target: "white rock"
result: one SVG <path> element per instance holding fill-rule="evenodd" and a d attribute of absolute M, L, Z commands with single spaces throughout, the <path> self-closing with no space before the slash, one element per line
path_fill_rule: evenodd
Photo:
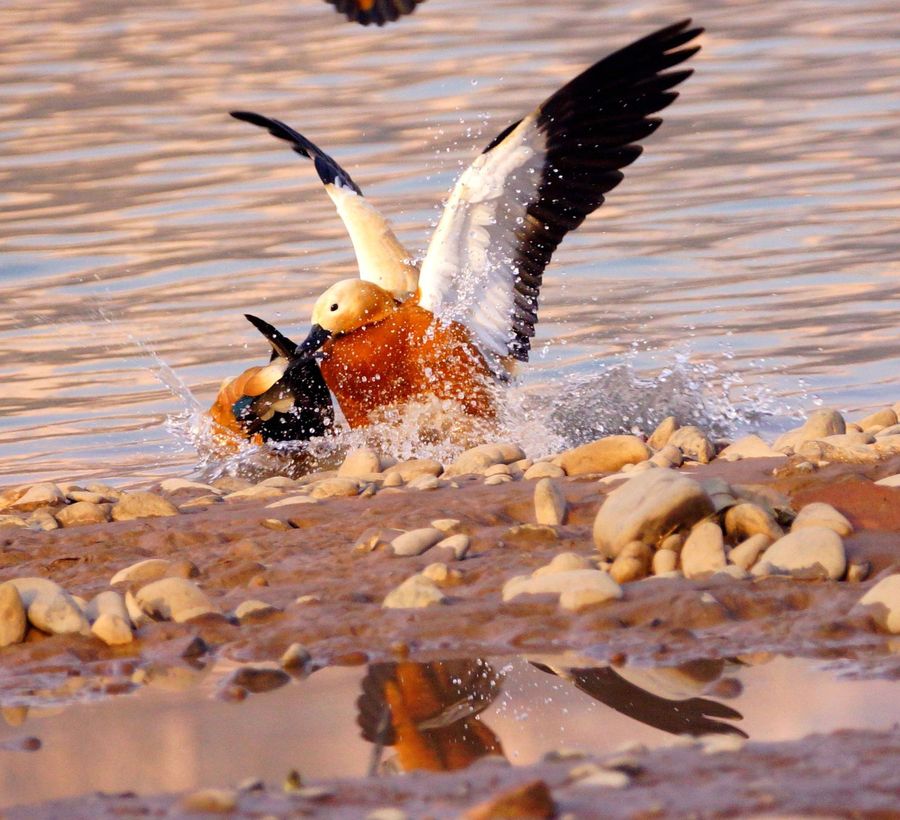
<path fill-rule="evenodd" d="M 486 477 L 489 477 L 493 475 L 503 475 L 512 476 L 513 473 L 509 465 L 503 463 L 495 464 L 485 469 L 482 474 Z"/>
<path fill-rule="evenodd" d="M 181 478 L 169 478 L 160 482 L 160 489 L 164 492 L 169 493 L 173 493 L 183 489 L 198 490 L 211 494 L 222 495 L 223 491 L 209 484 L 188 480 Z"/>
<path fill-rule="evenodd" d="M 391 542 L 392 551 L 395 556 L 406 557 L 420 555 L 444 539 L 445 535 L 442 531 L 432 527 L 427 527 L 409 531 L 395 538 Z"/>
<path fill-rule="evenodd" d="M 553 526 L 565 523 L 567 512 L 567 504 L 565 496 L 559 485 L 549 478 L 541 478 L 535 486 L 534 495 L 535 519 L 538 524 L 544 524 Z"/>
<path fill-rule="evenodd" d="M 18 591 L 12 583 L 1 583 L 0 588 L 0 648 L 23 641 L 27 627 L 26 611 Z"/>
<path fill-rule="evenodd" d="M 484 485 L 493 486 L 506 483 L 511 483 L 514 479 L 508 475 L 494 475 L 487 477 L 484 481 Z"/>
<path fill-rule="evenodd" d="M 823 438 L 830 435 L 842 434 L 846 433 L 846 424 L 840 413 L 832 409 L 825 408 L 814 411 L 810 414 L 805 424 L 801 427 L 787 432 L 778 437 L 773 445 L 773 449 L 779 450 L 796 449 L 805 442 Z"/>
<path fill-rule="evenodd" d="M 85 501 L 78 501 L 57 511 L 55 517 L 61 526 L 68 527 L 104 523 L 109 520 L 109 514 L 106 509 L 98 504 Z"/>
<path fill-rule="evenodd" d="M 588 557 L 572 552 L 564 552 L 556 555 L 549 563 L 534 570 L 531 577 L 538 577 L 549 574 L 587 569 L 594 569 L 592 562 Z"/>
<path fill-rule="evenodd" d="M 288 669 L 300 667 L 304 666 L 311 660 L 311 656 L 307 648 L 298 643 L 292 643 L 282 655 L 279 662 L 282 667 Z"/>
<path fill-rule="evenodd" d="M 875 427 L 881 427 L 885 428 L 898 424 L 898 417 L 896 412 L 891 408 L 885 408 L 863 418 L 858 423 L 861 428 L 865 431 Z"/>
<path fill-rule="evenodd" d="M 632 541 L 641 541 L 647 544 L 655 544 L 662 537 L 678 529 L 687 529 L 701 519 L 713 513 L 713 504 L 699 483 L 676 472 L 657 469 L 639 475 L 611 491 L 598 512 L 593 527 L 593 541 L 604 556 L 615 557 L 624 545 Z"/>
<path fill-rule="evenodd" d="M 319 499 L 338 497 L 353 497 L 359 494 L 359 484 L 356 480 L 348 478 L 331 478 L 319 481 L 314 484 L 311 493 L 312 497 Z"/>
<path fill-rule="evenodd" d="M 723 534 L 718 524 L 710 521 L 704 521 L 697 524 L 690 533 L 681 551 L 681 567 L 684 574 L 687 578 L 693 578 L 725 568 L 726 562 Z"/>
<path fill-rule="evenodd" d="M 152 493 L 142 492 L 123 493 L 111 509 L 111 516 L 114 521 L 132 520 L 142 518 L 171 516 L 178 515 L 178 509 L 168 500 Z"/>
<path fill-rule="evenodd" d="M 400 609 L 421 608 L 442 603 L 447 599 L 434 582 L 419 573 L 408 578 L 386 596 L 382 604 L 383 608 L 395 608 Z"/>
<path fill-rule="evenodd" d="M 735 460 L 749 458 L 763 458 L 774 457 L 783 458 L 784 454 L 772 447 L 757 435 L 747 435 L 724 448 L 719 454 L 719 458 L 723 458 L 727 460 Z"/>
<path fill-rule="evenodd" d="M 43 507 L 54 506 L 65 503 L 65 497 L 55 483 L 46 482 L 30 486 L 26 492 L 20 498 L 9 505 L 9 509 L 19 512 L 30 512 Z"/>
<path fill-rule="evenodd" d="M 731 507 L 727 510 L 724 521 L 726 531 L 730 537 L 736 540 L 742 540 L 760 533 L 767 535 L 773 541 L 784 535 L 781 528 L 767 510 L 756 504 L 749 502 L 745 502 Z"/>
<path fill-rule="evenodd" d="M 675 551 L 667 549 L 660 549 L 655 552 L 652 561 L 652 571 L 655 576 L 674 571 L 677 567 L 679 555 Z"/>
<path fill-rule="evenodd" d="M 97 594 L 84 609 L 84 613 L 92 625 L 103 613 L 117 616 L 130 625 L 130 617 L 123 596 L 113 590 L 106 590 Z"/>
<path fill-rule="evenodd" d="M 662 420 L 648 439 L 647 444 L 654 450 L 658 451 L 667 445 L 672 435 L 679 427 L 677 420 L 674 416 L 669 416 Z"/>
<path fill-rule="evenodd" d="M 277 508 L 289 506 L 308 504 L 314 504 L 318 503 L 317 499 L 307 495 L 295 495 L 279 499 L 271 503 L 266 505 L 266 509 Z"/>
<path fill-rule="evenodd" d="M 565 470 L 561 467 L 548 461 L 543 462 L 537 462 L 525 470 L 524 475 L 524 479 L 529 480 L 534 480 L 544 478 L 560 478 L 566 476 Z"/>
<path fill-rule="evenodd" d="M 842 537 L 850 536 L 854 530 L 848 519 L 832 506 L 826 503 L 815 502 L 807 505 L 800 510 L 792 525 L 791 532 L 796 531 L 805 527 L 816 526 L 826 527 L 833 530 Z"/>
<path fill-rule="evenodd" d="M 441 487 L 440 481 L 436 476 L 430 475 L 422 475 L 409 481 L 408 485 L 409 489 L 424 491 L 435 490 Z"/>
<path fill-rule="evenodd" d="M 218 611 L 203 591 L 195 584 L 187 579 L 172 577 L 155 581 L 141 588 L 135 595 L 135 600 L 143 612 L 155 619 L 172 620 L 179 623 L 204 614 Z"/>
<path fill-rule="evenodd" d="M 445 533 L 450 534 L 455 533 L 461 524 L 460 520 L 447 518 L 445 519 L 437 519 L 430 522 L 430 526 L 440 530 Z"/>
<path fill-rule="evenodd" d="M 268 500 L 282 497 L 285 493 L 281 488 L 277 487 L 260 484 L 232 492 L 224 496 L 224 500 L 229 502 L 249 500 Z"/>
<path fill-rule="evenodd" d="M 736 564 L 729 564 L 714 573 L 714 576 L 726 576 L 738 580 L 742 580 L 751 577 L 749 572 Z"/>
<path fill-rule="evenodd" d="M 559 572 L 548 573 L 536 576 L 515 577 L 505 583 L 502 594 L 503 601 L 508 601 L 522 594 L 561 594 L 566 591 L 589 590 L 596 592 L 606 600 L 621 598 L 623 593 L 621 588 L 607 572 L 594 569 L 581 569 Z"/>
<path fill-rule="evenodd" d="M 691 426 L 682 427 L 675 431 L 668 440 L 668 444 L 679 447 L 684 455 L 701 463 L 707 463 L 715 457 L 715 448 L 707 436 L 699 427 Z"/>
<path fill-rule="evenodd" d="M 814 569 L 818 563 L 824 569 L 828 577 L 834 580 L 841 578 L 846 570 L 846 558 L 842 538 L 830 528 L 812 526 L 788 534 L 773 543 L 761 556 L 760 563 L 767 563 L 780 572 L 795 573 Z"/>
<path fill-rule="evenodd" d="M 462 560 L 466 555 L 469 549 L 471 541 L 470 537 L 462 532 L 442 539 L 433 546 L 436 549 L 446 548 L 452 550 L 455 560 Z"/>
<path fill-rule="evenodd" d="M 875 621 L 879 627 L 893 634 L 900 634 L 900 574 L 895 574 L 884 578 L 864 594 L 854 609 L 867 611 Z"/>
<path fill-rule="evenodd" d="M 106 612 L 100 614 L 91 626 L 91 633 L 110 646 L 124 645 L 133 642 L 133 633 L 129 621 L 113 613 Z"/>
<path fill-rule="evenodd" d="M 256 613 L 268 613 L 281 611 L 278 607 L 263 601 L 255 599 L 245 600 L 235 608 L 234 615 L 239 621 L 248 615 Z"/>
<path fill-rule="evenodd" d="M 388 476 L 397 475 L 405 483 L 424 475 L 439 476 L 443 470 L 442 466 L 439 462 L 428 459 L 412 459 L 406 461 L 400 462 L 384 470 L 385 478 L 384 486 L 397 486 L 399 485 L 388 484 Z"/>
<path fill-rule="evenodd" d="M 628 583 L 646 577 L 650 570 L 654 553 L 651 547 L 639 541 L 633 541 L 623 547 L 616 557 L 608 571 L 612 578 L 619 584 Z"/>
<path fill-rule="evenodd" d="M 733 564 L 745 570 L 749 570 L 754 565 L 761 554 L 766 549 L 773 543 L 773 539 L 763 533 L 758 533 L 746 539 L 732 549 L 728 555 L 728 560 Z"/>
<path fill-rule="evenodd" d="M 111 586 L 121 583 L 132 583 L 147 582 L 164 577 L 172 563 L 166 559 L 152 558 L 140 561 L 118 571 L 109 582 Z"/>
<path fill-rule="evenodd" d="M 32 625 L 45 632 L 53 634 L 89 634 L 90 628 L 88 622 L 77 603 L 69 593 L 60 588 L 55 591 L 37 594 L 28 606 L 27 612 L 28 620 Z"/>
<path fill-rule="evenodd" d="M 27 520 L 28 525 L 33 529 L 48 531 L 54 530 L 59 528 L 59 524 L 53 514 L 47 508 L 42 508 L 31 513 Z"/>
<path fill-rule="evenodd" d="M 652 452 L 643 441 L 635 436 L 625 435 L 616 435 L 602 438 L 563 452 L 559 456 L 559 464 L 569 477 L 596 473 L 615 472 L 627 465 L 645 461 L 652 456 Z"/>
<path fill-rule="evenodd" d="M 27 528 L 28 526 L 24 519 L 17 515 L 0 515 L 0 529 L 7 528 L 13 528 L 17 529 L 22 528 Z"/>
<path fill-rule="evenodd" d="M 374 473 L 379 473 L 381 469 L 381 461 L 379 455 L 373 450 L 369 448 L 359 448 L 348 452 L 343 462 L 338 469 L 338 477 L 358 477 Z"/>
<path fill-rule="evenodd" d="M 471 474 L 481 474 L 486 469 L 496 464 L 508 464 L 523 459 L 525 455 L 521 448 L 511 444 L 499 443 L 497 444 L 485 444 L 469 449 L 458 456 L 454 462 L 447 467 L 444 473 L 445 478 Z"/>
<path fill-rule="evenodd" d="M 382 484 L 383 488 L 395 488 L 403 486 L 404 481 L 400 473 L 396 472 L 391 473 L 386 473 Z"/>
<path fill-rule="evenodd" d="M 900 487 L 900 474 L 896 474 L 894 475 L 885 477 L 873 483 L 880 486 L 895 487 Z"/>

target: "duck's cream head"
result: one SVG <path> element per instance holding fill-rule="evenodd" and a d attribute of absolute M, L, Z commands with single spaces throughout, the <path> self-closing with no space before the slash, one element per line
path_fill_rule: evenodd
<path fill-rule="evenodd" d="M 311 319 L 312 327 L 306 340 L 302 343 L 301 348 L 304 353 L 314 353 L 329 337 L 342 335 L 383 320 L 397 309 L 397 303 L 391 294 L 375 284 L 358 279 L 348 279 L 339 282 L 329 288 L 319 297 L 314 306 Z"/>

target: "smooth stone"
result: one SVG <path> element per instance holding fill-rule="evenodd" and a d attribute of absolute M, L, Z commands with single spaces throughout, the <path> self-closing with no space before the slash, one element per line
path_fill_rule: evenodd
<path fill-rule="evenodd" d="M 294 495 L 286 498 L 282 498 L 267 504 L 265 508 L 268 509 L 305 504 L 314 504 L 318 503 L 317 499 L 307 495 Z"/>
<path fill-rule="evenodd" d="M 559 457 L 559 464 L 568 476 L 616 472 L 627 464 L 636 464 L 647 460 L 652 456 L 652 452 L 642 440 L 635 436 L 627 435 L 616 435 L 602 438 L 563 452 Z"/>
<path fill-rule="evenodd" d="M 407 485 L 408 489 L 423 491 L 435 490 L 441 487 L 441 481 L 435 476 L 431 475 L 422 475 L 409 481 Z"/>
<path fill-rule="evenodd" d="M 542 478 L 535 484 L 534 496 L 535 519 L 537 523 L 554 526 L 564 524 L 567 516 L 567 502 L 564 494 L 560 486 L 550 478 Z"/>
<path fill-rule="evenodd" d="M 559 600 L 559 605 L 561 609 L 574 612 L 580 612 L 591 607 L 603 604 L 615 597 L 610 595 L 607 591 L 598 589 L 588 588 L 577 588 L 563 591 L 560 595 Z"/>
<path fill-rule="evenodd" d="M 686 535 L 682 533 L 674 533 L 660 540 L 659 548 L 660 550 L 664 549 L 673 551 L 680 554 L 682 548 L 686 539 Z"/>
<path fill-rule="evenodd" d="M 860 444 L 842 445 L 835 445 L 823 440 L 811 440 L 801 444 L 795 449 L 796 454 L 816 463 L 834 462 L 864 464 L 874 464 L 880 459 L 877 452 L 865 445 Z"/>
<path fill-rule="evenodd" d="M 205 483 L 179 478 L 168 478 L 160 482 L 159 487 L 161 491 L 168 493 L 174 493 L 183 490 L 198 490 L 208 494 L 223 495 L 223 490 Z"/>
<path fill-rule="evenodd" d="M 383 488 L 396 488 L 401 487 L 404 483 L 402 476 L 397 472 L 386 474 L 382 483 Z"/>
<path fill-rule="evenodd" d="M 369 448 L 357 448 L 349 451 L 345 457 L 337 472 L 338 477 L 354 477 L 381 472 L 381 461 L 379 455 L 373 450 Z"/>
<path fill-rule="evenodd" d="M 501 599 L 505 602 L 524 594 L 534 595 L 545 594 L 561 595 L 565 591 L 590 590 L 596 593 L 599 599 L 608 600 L 621 598 L 623 594 L 621 587 L 607 572 L 595 569 L 581 569 L 549 573 L 536 576 L 517 576 L 504 583 Z"/>
<path fill-rule="evenodd" d="M 409 820 L 409 816 L 406 812 L 394 807 L 382 807 L 374 810 L 365 815 L 365 820 Z"/>
<path fill-rule="evenodd" d="M 858 423 L 861 428 L 866 431 L 874 427 L 890 427 L 898 424 L 898 414 L 891 408 L 884 408 L 861 419 Z"/>
<path fill-rule="evenodd" d="M 282 655 L 279 661 L 282 668 L 289 669 L 296 669 L 304 666 L 311 661 L 311 655 L 307 648 L 301 644 L 297 643 L 291 643 Z"/>
<path fill-rule="evenodd" d="M 211 494 L 204 495 L 192 498 L 177 505 L 180 512 L 201 508 L 224 502 L 222 496 Z"/>
<path fill-rule="evenodd" d="M 875 443 L 872 447 L 878 455 L 884 457 L 897 454 L 900 454 L 900 434 L 893 435 L 877 438 Z"/>
<path fill-rule="evenodd" d="M 718 457 L 728 460 L 735 460 L 749 458 L 768 458 L 772 457 L 785 458 L 784 453 L 775 449 L 757 435 L 751 434 L 741 438 L 727 446 L 719 453 Z"/>
<path fill-rule="evenodd" d="M 151 619 L 144 613 L 131 590 L 127 589 L 125 593 L 125 601 L 127 612 L 132 623 L 135 627 L 139 627 L 143 624 L 148 623 Z"/>
<path fill-rule="evenodd" d="M 109 502 L 115 499 L 109 499 L 100 493 L 96 493 L 85 490 L 76 490 L 67 491 L 65 494 L 67 499 L 73 502 L 77 502 L 81 501 L 93 504 L 100 504 Z"/>
<path fill-rule="evenodd" d="M 471 542 L 470 536 L 462 533 L 458 533 L 444 538 L 434 545 L 434 549 L 440 549 L 445 548 L 451 550 L 456 560 L 461 560 L 467 555 Z"/>
<path fill-rule="evenodd" d="M 566 476 L 565 470 L 560 466 L 548 461 L 536 463 L 526 469 L 523 476 L 525 480 L 534 480 L 544 478 L 561 478 Z"/>
<path fill-rule="evenodd" d="M 64 495 L 56 484 L 48 482 L 31 485 L 23 495 L 9 505 L 9 509 L 19 512 L 32 512 L 40 508 L 64 504 L 66 500 Z"/>
<path fill-rule="evenodd" d="M 116 572 L 109 582 L 111 586 L 121 583 L 129 583 L 148 582 L 160 579 L 165 576 L 171 565 L 170 560 L 155 558 L 140 561 Z"/>
<path fill-rule="evenodd" d="M 885 477 L 874 482 L 877 486 L 900 487 L 900 474 L 896 474 L 894 475 Z"/>
<path fill-rule="evenodd" d="M 162 578 L 141 588 L 135 595 L 135 599 L 141 610 L 154 619 L 172 620 L 179 623 L 204 614 L 218 611 L 206 595 L 195 583 L 183 578 Z"/>
<path fill-rule="evenodd" d="M 896 424 L 889 427 L 883 428 L 876 433 L 875 434 L 876 441 L 882 438 L 900 435 L 900 424 Z"/>
<path fill-rule="evenodd" d="M 116 615 L 130 625 L 130 617 L 123 596 L 113 590 L 106 590 L 97 594 L 84 609 L 85 615 L 92 624 L 103 614 Z"/>
<path fill-rule="evenodd" d="M 594 565 L 588 557 L 572 552 L 564 552 L 556 555 L 549 563 L 538 568 L 532 573 L 531 577 L 539 577 L 543 575 L 576 570 L 589 569 L 594 569 Z"/>
<path fill-rule="evenodd" d="M 234 610 L 234 616 L 239 620 L 243 620 L 246 616 L 254 614 L 281 612 L 280 608 L 266 602 L 255 599 L 249 599 L 238 605 Z"/>
<path fill-rule="evenodd" d="M 770 565 L 780 572 L 796 573 L 814 569 L 819 564 L 830 579 L 836 580 L 842 577 L 846 568 L 846 555 L 841 537 L 830 528 L 812 526 L 788 534 L 774 542 L 760 557 L 759 562 Z"/>
<path fill-rule="evenodd" d="M 27 627 L 27 620 L 26 611 L 16 586 L 9 582 L 0 584 L 0 648 L 20 642 L 24 639 Z"/>
<path fill-rule="evenodd" d="M 435 476 L 440 476 L 443 471 L 443 467 L 439 462 L 429 459 L 411 459 L 396 464 L 384 470 L 385 478 L 385 486 L 399 486 L 387 483 L 387 477 L 394 475 L 398 476 L 403 483 L 407 483 L 418 477 L 426 475 Z"/>
<path fill-rule="evenodd" d="M 28 526 L 24 519 L 17 515 L 6 514 L 8 515 L 0 515 L 0 529 L 5 528 L 28 528 Z"/>
<path fill-rule="evenodd" d="M 488 486 L 495 486 L 500 484 L 511 483 L 514 479 L 508 475 L 492 475 L 484 480 L 484 484 Z"/>
<path fill-rule="evenodd" d="M 871 573 L 872 569 L 871 561 L 862 561 L 860 562 L 849 562 L 847 568 L 846 581 L 849 583 L 859 583 L 866 580 Z"/>
<path fill-rule="evenodd" d="M 33 511 L 26 520 L 30 528 L 45 531 L 51 531 L 59 528 L 60 526 L 53 514 L 47 509 L 44 508 Z"/>
<path fill-rule="evenodd" d="M 387 547 L 396 538 L 405 532 L 399 529 L 391 528 L 372 527 L 367 529 L 361 533 L 354 543 L 352 549 L 355 552 L 371 552 L 378 548 Z"/>
<path fill-rule="evenodd" d="M 444 473 L 445 478 L 471 474 L 481 474 L 486 469 L 496 464 L 508 464 L 523 459 L 526 455 L 517 445 L 506 443 L 491 443 L 477 446 L 463 452 L 447 467 Z"/>
<path fill-rule="evenodd" d="M 773 543 L 773 539 L 764 533 L 759 533 L 751 536 L 734 547 L 728 554 L 728 560 L 733 564 L 745 570 L 750 570 L 762 553 Z"/>
<path fill-rule="evenodd" d="M 854 528 L 847 518 L 832 506 L 826 503 L 814 502 L 805 506 L 800 510 L 792 524 L 791 531 L 796 531 L 805 527 L 820 526 L 834 530 L 839 536 L 846 537 L 852 535 Z"/>
<path fill-rule="evenodd" d="M 454 533 L 459 528 L 461 524 L 460 520 L 456 519 L 447 518 L 445 519 L 437 519 L 430 522 L 430 526 L 440 530 L 445 533 L 450 534 Z"/>
<path fill-rule="evenodd" d="M 89 634 L 90 628 L 88 622 L 77 603 L 71 595 L 60 587 L 57 591 L 38 593 L 28 606 L 27 613 L 28 620 L 32 625 L 45 632 L 52 634 Z"/>
<path fill-rule="evenodd" d="M 258 482 L 257 486 L 272 487 L 284 490 L 284 491 L 295 489 L 299 486 L 297 480 L 281 475 L 275 475 Z"/>
<path fill-rule="evenodd" d="M 740 541 L 757 534 L 766 534 L 773 542 L 783 536 L 784 532 L 767 510 L 760 506 L 751 502 L 744 502 L 728 508 L 724 521 L 725 529 L 730 538 Z"/>
<path fill-rule="evenodd" d="M 668 444 L 679 447 L 683 454 L 701 463 L 709 463 L 715 456 L 715 447 L 703 431 L 692 425 L 677 429 L 668 440 Z"/>
<path fill-rule="evenodd" d="M 129 621 L 114 613 L 105 612 L 100 614 L 91 626 L 91 633 L 97 637 L 107 645 L 111 646 L 124 645 L 133 642 L 133 632 Z"/>
<path fill-rule="evenodd" d="M 281 488 L 277 487 L 261 485 L 257 485 L 229 493 L 222 498 L 228 502 L 252 500 L 268 500 L 282 497 L 285 493 Z"/>
<path fill-rule="evenodd" d="M 49 595 L 64 591 L 60 585 L 51 580 L 40 577 L 24 577 L 10 579 L 7 583 L 12 584 L 18 592 L 22 601 L 24 607 L 27 609 L 36 598 L 40 594 Z"/>
<path fill-rule="evenodd" d="M 660 549 L 654 553 L 651 566 L 653 575 L 660 575 L 675 571 L 677 567 L 679 558 L 679 553 L 669 549 Z"/>
<path fill-rule="evenodd" d="M 311 493 L 312 497 L 318 499 L 337 497 L 356 497 L 359 493 L 359 485 L 356 480 L 347 478 L 331 478 L 322 480 L 314 484 Z"/>
<path fill-rule="evenodd" d="M 385 597 L 382 604 L 384 608 L 402 609 L 427 607 L 433 605 L 444 603 L 447 599 L 433 581 L 420 574 L 416 574 L 405 580 Z"/>
<path fill-rule="evenodd" d="M 776 439 L 772 449 L 783 450 L 790 448 L 795 450 L 805 442 L 826 437 L 830 435 L 844 434 L 846 430 L 846 424 L 840 413 L 834 409 L 822 408 L 811 413 L 804 424 L 800 427 L 783 434 Z"/>
<path fill-rule="evenodd" d="M 679 427 L 677 420 L 674 416 L 668 416 L 661 421 L 650 436 L 647 443 L 653 450 L 659 451 L 668 444 L 673 434 Z"/>
<path fill-rule="evenodd" d="M 166 499 L 158 495 L 147 492 L 134 492 L 132 493 L 123 493 L 119 499 L 112 507 L 111 516 L 114 521 L 121 521 L 152 517 L 178 516 L 178 510 L 176 506 Z"/>
<path fill-rule="evenodd" d="M 674 471 L 657 469 L 638 475 L 611 491 L 598 512 L 593 527 L 593 541 L 604 556 L 614 558 L 624 545 L 632 541 L 641 541 L 647 544 L 654 544 L 677 529 L 687 529 L 699 520 L 713 513 L 713 505 L 707 494 L 697 482 Z"/>
<path fill-rule="evenodd" d="M 183 796 L 180 802 L 180 808 L 187 813 L 206 813 L 221 814 L 233 812 L 237 806 L 237 792 L 232 790 L 208 788 L 196 791 Z"/>
<path fill-rule="evenodd" d="M 621 584 L 641 579 L 649 573 L 653 556 L 653 549 L 639 541 L 634 541 L 625 545 L 616 557 L 610 568 L 609 573 L 616 582 Z"/>
<path fill-rule="evenodd" d="M 482 473 L 485 477 L 489 477 L 493 475 L 503 475 L 512 476 L 513 472 L 510 467 L 510 466 L 504 463 L 495 464 L 485 469 Z"/>
<path fill-rule="evenodd" d="M 681 568 L 686 578 L 693 578 L 725 568 L 727 564 L 722 530 L 716 523 L 709 521 L 704 521 L 697 524 L 691 531 L 686 540 L 681 552 Z"/>
<path fill-rule="evenodd" d="M 844 447 L 864 446 L 868 444 L 874 443 L 875 439 L 873 435 L 861 432 L 848 430 L 846 434 L 828 436 L 818 440 L 835 446 Z"/>
<path fill-rule="evenodd" d="M 853 610 L 864 610 L 869 614 L 880 628 L 894 634 L 900 634 L 900 573 L 885 577 L 864 594 Z"/>
<path fill-rule="evenodd" d="M 61 508 L 54 516 L 62 527 L 68 527 L 101 523 L 109 521 L 109 515 L 106 509 L 98 504 L 85 501 L 78 501 L 66 507 Z"/>
<path fill-rule="evenodd" d="M 725 576 L 737 580 L 743 580 L 751 577 L 750 573 L 743 568 L 735 564 L 727 564 L 726 566 L 714 572 L 712 576 Z"/>
<path fill-rule="evenodd" d="M 391 542 L 392 551 L 395 556 L 406 557 L 420 555 L 445 538 L 445 533 L 433 527 L 427 527 L 412 530 L 394 538 Z"/>

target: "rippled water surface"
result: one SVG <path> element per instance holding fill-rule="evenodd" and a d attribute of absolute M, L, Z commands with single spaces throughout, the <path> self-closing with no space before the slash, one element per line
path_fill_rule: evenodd
<path fill-rule="evenodd" d="M 429 0 L 413 16 L 383 30 L 350 25 L 324 3 L 307 0 L 230 3 L 217 0 L 115 4 L 84 0 L 8 1 L 0 30 L 0 360 L 0 479 L 97 475 L 130 478 L 186 469 L 197 457 L 164 427 L 165 416 L 185 410 L 185 400 L 159 380 L 166 365 L 207 405 L 219 381 L 264 354 L 242 312 L 256 312 L 300 336 L 316 294 L 354 269 L 349 242 L 311 167 L 261 132 L 227 118 L 229 109 L 252 109 L 285 119 L 334 154 L 392 219 L 409 247 L 423 250 L 440 201 L 458 172 L 492 136 L 593 60 L 664 23 L 691 13 L 707 30 L 695 72 L 645 153 L 604 207 L 566 241 L 546 274 L 538 343 L 520 389 L 533 397 L 572 395 L 537 419 L 564 437 L 583 427 L 628 426 L 676 401 L 707 406 L 727 423 L 778 427 L 816 400 L 854 410 L 900 399 L 900 294 L 897 121 L 900 97 L 896 4 L 888 0 L 617 2 L 566 0 L 544 5 L 515 0 Z M 675 380 L 652 378 L 677 360 L 683 362 Z"/>

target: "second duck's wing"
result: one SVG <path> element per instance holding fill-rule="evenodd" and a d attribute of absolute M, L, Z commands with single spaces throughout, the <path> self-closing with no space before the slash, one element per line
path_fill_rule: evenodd
<path fill-rule="evenodd" d="M 667 71 L 697 53 L 699 46 L 683 47 L 703 32 L 685 20 L 650 35 L 601 60 L 563 87 L 527 116 L 502 132 L 461 176 L 453 190 L 421 266 L 419 303 L 445 321 L 459 321 L 471 331 L 485 355 L 527 360 L 535 323 L 543 271 L 565 233 L 578 227 L 587 215 L 604 203 L 604 195 L 623 179 L 621 169 L 636 160 L 643 149 L 637 143 L 657 129 L 662 120 L 650 115 L 667 107 L 678 95 L 671 89 L 691 75 L 691 70 Z"/>
<path fill-rule="evenodd" d="M 314 161 L 317 172 L 348 231 L 357 257 L 360 278 L 378 285 L 401 298 L 416 290 L 418 278 L 418 270 L 411 260 L 411 255 L 400 243 L 387 220 L 363 195 L 361 190 L 346 171 L 331 157 L 306 138 L 281 121 L 250 112 L 231 112 L 232 117 L 265 129 L 274 136 L 291 144 L 295 152 Z"/>

